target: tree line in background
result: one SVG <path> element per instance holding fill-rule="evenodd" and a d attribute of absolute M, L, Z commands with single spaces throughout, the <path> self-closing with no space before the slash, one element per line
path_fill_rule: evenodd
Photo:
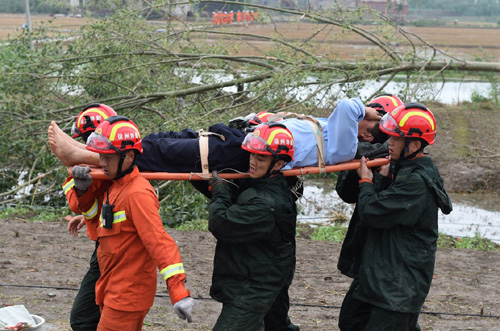
<path fill-rule="evenodd" d="M 477 16 L 496 17 L 500 16 L 500 2 L 497 0 L 438 0 L 440 1 L 432 0 L 408 0 L 409 10 L 417 13 L 426 10 L 424 12 L 439 11 L 447 15 L 471 17 L 472 16 Z"/>
<path fill-rule="evenodd" d="M 29 0 L 30 4 L 30 12 L 37 14 L 55 14 L 60 12 L 61 8 L 58 6 L 48 3 L 44 0 Z M 25 13 L 26 8 L 25 5 L 25 1 L 17 0 L 2 0 L 0 3 L 0 13 Z"/>
<path fill-rule="evenodd" d="M 490 17 L 500 17 L 500 2 L 496 0 L 408 0 L 410 14 L 432 13 L 432 11 L 438 11 L 445 15 L 471 17 L 475 16 Z M 101 0 L 97 1 L 88 0 L 80 2 L 79 10 L 83 10 L 100 15 L 110 13 L 118 8 L 134 5 L 141 3 L 144 7 L 148 7 L 148 4 L 155 3 L 154 1 L 108 0 Z M 30 0 L 30 11 L 34 14 L 46 14 L 69 13 L 75 9 L 70 7 L 70 0 Z M 197 7 L 199 11 L 204 11 L 211 12 L 217 10 L 235 11 L 243 10 L 245 4 L 265 4 L 265 1 L 235 0 L 241 4 L 234 3 L 230 4 L 212 3 L 209 1 L 200 1 Z M 25 2 L 18 0 L 2 0 L 0 3 L 0 12 L 7 13 L 25 13 Z M 292 1 L 297 8 L 303 10 L 308 8 L 309 2 L 305 0 Z M 186 3 L 189 1 L 176 1 Z M 388 0 L 388 2 L 394 2 L 394 0 Z"/>

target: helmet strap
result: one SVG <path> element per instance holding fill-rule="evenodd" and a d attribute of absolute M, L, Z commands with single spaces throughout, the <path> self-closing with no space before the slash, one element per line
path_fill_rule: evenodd
<path fill-rule="evenodd" d="M 262 178 L 266 178 L 279 174 L 281 171 L 281 169 L 277 170 L 272 170 L 275 165 L 280 159 L 279 159 L 275 157 L 272 161 L 269 167 L 267 172 L 266 173 Z M 284 167 L 288 162 L 285 162 L 283 166 Z"/>
<path fill-rule="evenodd" d="M 132 172 L 134 168 L 135 164 L 135 158 L 131 165 L 127 170 L 123 171 L 122 170 L 123 163 L 126 157 L 126 153 L 124 152 L 120 153 L 120 157 L 116 177 L 112 180 L 117 180 Z"/>
<path fill-rule="evenodd" d="M 405 139 L 405 145 L 403 151 L 403 155 L 400 156 L 399 160 L 409 160 L 415 158 L 419 153 L 423 151 L 423 147 L 420 148 L 416 151 L 406 156 L 405 155 L 410 152 L 409 149 L 409 145 L 410 141 L 407 139 Z"/>
<path fill-rule="evenodd" d="M 276 171 L 272 171 L 273 168 L 277 161 L 276 158 L 274 158 L 271 163 L 267 171 L 264 176 L 261 177 L 264 178 L 268 178 L 275 174 Z"/>

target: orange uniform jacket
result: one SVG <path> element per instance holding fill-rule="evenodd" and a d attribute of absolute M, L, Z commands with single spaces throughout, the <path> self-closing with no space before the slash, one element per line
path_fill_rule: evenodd
<path fill-rule="evenodd" d="M 109 189 L 109 204 L 114 205 L 113 212 L 114 217 L 112 229 L 103 228 L 100 221 L 97 232 L 100 245 L 97 254 L 101 275 L 96 285 L 96 304 L 124 311 L 140 311 L 149 309 L 153 304 L 156 288 L 157 275 L 156 270 L 157 266 L 166 282 L 172 304 L 188 296 L 190 292 L 185 289 L 184 283 L 186 278 L 181 258 L 176 243 L 164 229 L 158 212 L 159 208 L 159 203 L 153 188 L 148 181 L 140 176 L 137 166 L 133 172 L 113 182 Z M 100 220 L 102 204 L 107 202 L 108 198 L 106 191 L 102 192 L 102 188 L 108 185 L 109 181 L 95 180 L 84 195 L 78 198 L 78 205 L 81 212 L 91 221 Z"/>
<path fill-rule="evenodd" d="M 79 214 L 80 212 L 78 205 L 78 198 L 76 190 L 72 188 L 74 188 L 74 181 L 72 177 L 68 177 L 62 186 L 68 202 L 71 211 L 75 213 Z M 84 213 L 84 217 L 86 225 L 86 232 L 88 237 L 93 241 L 97 241 L 97 229 L 100 223 L 96 220 L 92 222 L 87 218 Z M 107 181 L 107 186 L 100 189 L 105 192 L 105 188 L 111 184 L 111 181 Z"/>

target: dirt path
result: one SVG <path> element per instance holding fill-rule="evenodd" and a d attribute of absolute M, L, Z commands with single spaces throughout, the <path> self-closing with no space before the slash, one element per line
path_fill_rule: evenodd
<path fill-rule="evenodd" d="M 50 222 L 32 222 L 19 219 L 0 220 L 0 307 L 7 304 L 24 304 L 29 311 L 46 319 L 44 330 L 69 330 L 69 313 L 76 291 L 70 288 L 77 288 L 86 270 L 93 245 L 84 235 L 74 238 L 67 233 L 65 220 Z M 500 330 L 500 318 L 479 317 L 480 314 L 500 316 L 500 252 L 482 252 L 463 250 L 439 250 L 438 254 L 434 282 L 420 318 L 422 330 Z M 290 314 L 294 322 L 300 324 L 302 330 L 337 330 L 337 319 L 342 299 L 351 281 L 337 271 L 336 266 L 340 245 L 336 243 L 298 239 L 298 267 L 290 295 L 293 305 Z M 194 323 L 188 324 L 179 320 L 173 311 L 163 281 L 158 280 L 158 289 L 155 304 L 146 319 L 144 330 L 211 330 L 220 310 L 221 305 L 210 299 L 208 293 L 211 279 L 212 263 L 215 241 L 209 232 L 183 232 L 169 229 L 168 231 L 178 243 L 188 275 L 188 286 L 196 300 L 194 312 Z M 24 285 L 36 287 L 18 287 L 13 285 Z"/>

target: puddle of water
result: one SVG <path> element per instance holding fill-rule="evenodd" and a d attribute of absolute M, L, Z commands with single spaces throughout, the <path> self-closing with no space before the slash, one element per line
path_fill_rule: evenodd
<path fill-rule="evenodd" d="M 448 215 L 444 215 L 440 211 L 438 217 L 439 231 L 448 235 L 464 237 L 473 237 L 476 233 L 495 242 L 500 244 L 500 212 L 489 211 L 456 201 L 453 205 L 453 211 Z M 346 214 L 350 218 L 353 211 L 353 205 L 343 202 L 338 196 L 333 187 L 331 188 L 325 188 L 306 183 L 304 190 L 304 197 L 299 200 L 300 204 L 298 218 L 299 222 L 312 223 L 327 223 L 332 213 L 340 212 Z"/>
<path fill-rule="evenodd" d="M 465 204 L 455 203 L 453 206 L 453 210 L 449 215 L 445 215 L 439 212 L 439 223 L 440 231 L 453 236 L 473 237 L 476 233 L 497 243 L 500 243 L 500 212 L 489 211 Z"/>

